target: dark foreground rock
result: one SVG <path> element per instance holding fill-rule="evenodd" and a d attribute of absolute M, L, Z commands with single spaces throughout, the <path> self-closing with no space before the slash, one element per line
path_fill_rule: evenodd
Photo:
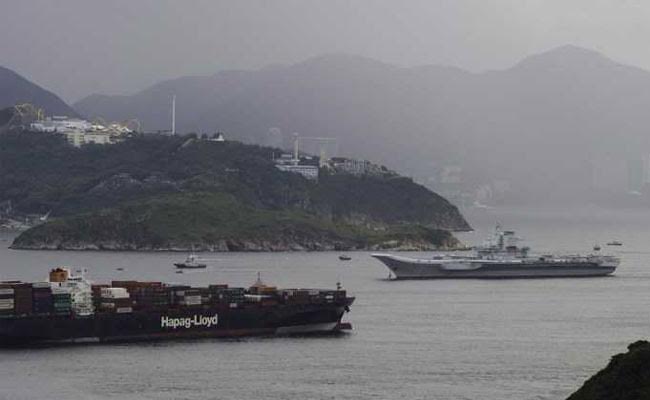
<path fill-rule="evenodd" d="M 638 341 L 628 346 L 628 352 L 613 356 L 609 364 L 602 370 L 587 380 L 581 388 L 570 396 L 567 400 L 643 400 L 650 399 L 650 344 L 646 341 Z"/>

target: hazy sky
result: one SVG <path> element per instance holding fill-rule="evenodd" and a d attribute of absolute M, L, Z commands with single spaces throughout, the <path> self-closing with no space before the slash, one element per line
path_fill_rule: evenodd
<path fill-rule="evenodd" d="M 597 50 L 619 61 L 650 69 L 650 54 L 647 42 L 650 35 L 650 2 L 634 0 L 375 0 L 353 1 L 329 0 L 316 1 L 302 0 L 231 1 L 203 0 L 164 1 L 140 0 L 1 0 L 0 29 L 0 64 L 12 69 L 72 102 L 90 93 L 130 94 L 163 79 L 186 75 L 204 75 L 231 68 L 255 68 L 274 63 L 291 63 L 324 53 L 343 52 L 362 55 L 401 65 L 448 64 L 475 71 L 508 67 L 526 55 L 569 43 Z"/>

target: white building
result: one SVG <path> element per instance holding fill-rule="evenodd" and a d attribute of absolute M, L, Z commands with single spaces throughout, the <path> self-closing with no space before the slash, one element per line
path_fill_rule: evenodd
<path fill-rule="evenodd" d="M 330 160 L 329 164 L 332 168 L 339 172 L 349 173 L 355 175 L 363 175 L 369 172 L 371 165 L 370 161 L 363 160 L 351 159 L 340 157 L 334 157 Z"/>
<path fill-rule="evenodd" d="M 40 120 L 32 123 L 30 127 L 32 130 L 40 132 L 57 133 L 64 133 L 68 131 L 84 131 L 92 129 L 92 124 L 88 121 L 75 118 L 70 118 L 63 116 L 54 116 L 52 117 L 48 117 L 44 120 Z"/>
<path fill-rule="evenodd" d="M 87 144 L 112 144 L 120 141 L 123 135 L 133 132 L 127 127 L 118 123 L 113 123 L 107 126 L 93 124 L 86 120 L 61 116 L 55 116 L 34 122 L 29 126 L 33 131 L 49 133 L 57 133 L 65 135 L 69 143 L 77 147 Z"/>
<path fill-rule="evenodd" d="M 76 147 L 79 147 L 86 144 L 112 144 L 116 142 L 116 137 L 107 132 L 92 132 L 94 131 L 87 132 L 76 130 L 72 131 L 67 131 L 63 133 L 66 137 L 69 143 Z"/>
<path fill-rule="evenodd" d="M 282 171 L 296 173 L 300 174 L 307 179 L 312 180 L 318 180 L 319 174 L 319 167 L 314 164 L 314 159 L 310 157 L 304 157 L 301 159 L 296 159 L 290 154 L 282 154 L 280 158 L 274 159 L 277 168 Z"/>
<path fill-rule="evenodd" d="M 212 137 L 208 139 L 209 141 L 218 142 L 225 142 L 225 138 L 223 134 L 224 133 L 218 132 Z"/>
<path fill-rule="evenodd" d="M 312 180 L 318 180 L 319 174 L 319 170 L 318 166 L 310 165 L 294 165 L 276 164 L 276 168 L 282 171 L 296 173 L 300 174 L 307 179 Z"/>

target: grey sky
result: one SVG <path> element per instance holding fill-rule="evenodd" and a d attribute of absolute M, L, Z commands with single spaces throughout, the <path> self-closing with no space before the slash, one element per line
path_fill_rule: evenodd
<path fill-rule="evenodd" d="M 650 54 L 647 50 L 647 39 L 650 35 L 650 2 L 630 0 L 418 0 L 312 1 L 306 0 L 228 1 L 206 0 L 165 1 L 143 0 L 2 0 L 0 19 L 0 64 L 13 69 L 71 102 L 91 93 L 130 94 L 163 79 L 186 75 L 204 75 L 231 68 L 255 68 L 274 63 L 291 63 L 324 53 L 343 52 L 362 55 L 401 65 L 440 64 L 454 65 L 473 71 L 507 67 L 527 55 L 569 43 L 598 50 L 619 61 L 650 69 Z"/>

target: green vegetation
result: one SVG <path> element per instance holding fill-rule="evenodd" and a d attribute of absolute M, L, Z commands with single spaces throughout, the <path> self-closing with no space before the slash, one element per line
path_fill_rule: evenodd
<path fill-rule="evenodd" d="M 359 177 L 347 174 L 332 174 L 322 173 L 319 183 L 312 191 L 314 201 L 317 207 L 330 208 L 333 215 L 338 216 L 365 216 L 391 224 L 406 222 L 421 222 L 427 225 L 450 228 L 458 228 L 457 209 L 442 197 L 415 183 L 411 179 L 399 176 L 388 176 L 382 179 L 372 176 L 363 176 Z"/>
<path fill-rule="evenodd" d="M 650 399 L 650 344 L 646 341 L 639 341 L 629 345 L 627 353 L 615 355 L 606 367 L 588 380 L 579 390 L 570 396 L 567 400 L 629 400 Z"/>
<path fill-rule="evenodd" d="M 274 168 L 271 161 L 272 149 L 232 142 L 221 143 L 202 141 L 188 142 L 188 137 L 138 136 L 112 146 L 90 145 L 79 149 L 68 145 L 62 137 L 46 134 L 22 133 L 3 135 L 0 139 L 0 200 L 12 200 L 14 207 L 26 213 L 44 213 L 53 209 L 53 215 L 69 215 L 85 210 L 101 209 L 125 201 L 167 193 L 189 192 L 197 190 L 226 192 L 234 195 L 241 201 L 263 207 L 280 208 L 293 206 L 304 202 L 308 184 L 301 177 L 283 173 Z"/>
<path fill-rule="evenodd" d="M 392 247 L 425 248 L 435 245 L 452 246 L 458 244 L 449 232 L 416 225 L 391 227 L 381 230 L 373 230 L 365 227 L 332 222 L 297 210 L 274 211 L 258 209 L 243 205 L 230 195 L 215 193 L 170 194 L 158 199 L 133 202 L 117 208 L 55 220 L 50 223 L 38 226 L 24 233 L 16 239 L 14 246 L 20 248 L 80 248 L 162 250 L 187 249 L 228 251 L 319 250 L 342 250 Z"/>
<path fill-rule="evenodd" d="M 4 128 L 6 124 L 10 122 L 14 115 L 14 111 L 13 108 L 3 108 L 5 109 L 0 109 L 0 131 Z"/>
<path fill-rule="evenodd" d="M 310 182 L 299 175 L 278 171 L 271 160 L 274 149 L 234 142 L 213 142 L 186 136 L 139 135 L 112 146 L 91 145 L 74 149 L 60 136 L 23 132 L 0 135 L 0 202 L 11 202 L 16 213 L 43 214 L 51 210 L 52 220 L 22 234 L 14 243 L 14 247 L 49 248 L 186 248 L 191 245 L 212 250 L 305 248 L 309 249 L 405 247 L 423 248 L 438 245 L 454 245 L 453 237 L 442 230 L 463 230 L 469 227 L 456 208 L 444 199 L 406 178 L 391 176 L 360 177 L 323 173 L 319 183 Z"/>

